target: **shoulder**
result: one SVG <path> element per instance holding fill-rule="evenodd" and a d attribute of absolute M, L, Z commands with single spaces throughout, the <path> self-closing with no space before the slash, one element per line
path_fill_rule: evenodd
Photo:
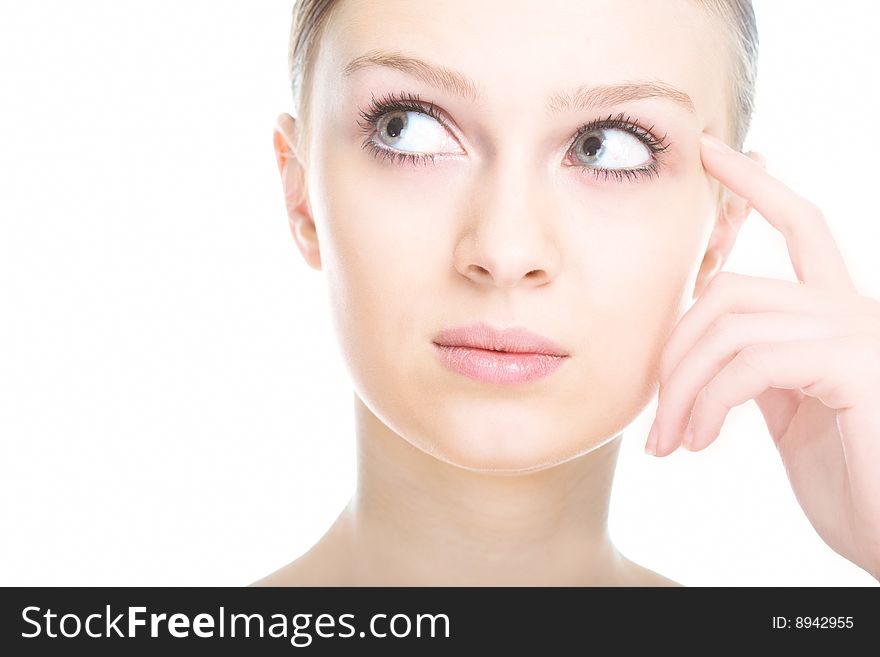
<path fill-rule="evenodd" d="M 347 529 L 346 516 L 344 511 L 334 522 L 324 535 L 304 553 L 293 561 L 249 585 L 255 587 L 336 586 L 348 586 L 354 584 L 352 566 L 350 556 L 352 552 Z"/>
<path fill-rule="evenodd" d="M 312 557 L 308 553 L 247 586 L 254 587 L 338 586 L 345 585 L 343 572 L 339 569 L 330 566 Z"/>
<path fill-rule="evenodd" d="M 645 587 L 682 587 L 682 584 L 634 562 L 624 557 L 624 575 L 620 584 L 622 586 Z"/>
<path fill-rule="evenodd" d="M 310 585 L 306 576 L 307 572 L 302 568 L 298 566 L 298 560 L 297 560 L 278 569 L 248 585 L 250 587 L 302 586 L 306 586 Z"/>
<path fill-rule="evenodd" d="M 351 581 L 350 565 L 344 554 L 324 542 L 320 542 L 303 555 L 291 562 L 248 585 L 254 587 L 336 586 L 349 586 Z"/>
<path fill-rule="evenodd" d="M 249 585 L 253 587 L 340 586 L 351 586 L 351 582 L 342 568 L 332 568 L 318 560 L 311 558 L 307 554 Z M 680 583 L 625 558 L 623 566 L 613 585 L 628 587 L 682 587 Z"/>

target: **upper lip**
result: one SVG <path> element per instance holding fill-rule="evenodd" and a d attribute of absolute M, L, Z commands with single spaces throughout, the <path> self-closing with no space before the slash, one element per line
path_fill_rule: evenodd
<path fill-rule="evenodd" d="M 435 344 L 442 346 L 459 346 L 515 353 L 531 353 L 561 356 L 569 356 L 567 352 L 550 339 L 530 331 L 522 327 L 513 327 L 505 329 L 496 328 L 483 322 L 447 329 L 440 332 L 433 340 Z"/>

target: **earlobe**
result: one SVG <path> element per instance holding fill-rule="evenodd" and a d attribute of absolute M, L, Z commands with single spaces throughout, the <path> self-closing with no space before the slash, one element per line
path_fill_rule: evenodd
<path fill-rule="evenodd" d="M 317 233 L 308 200 L 303 165 L 296 151 L 296 124 L 294 118 L 285 113 L 278 118 L 273 135 L 273 142 L 282 185 L 290 230 L 297 245 L 308 265 L 317 270 L 321 270 L 321 260 Z"/>

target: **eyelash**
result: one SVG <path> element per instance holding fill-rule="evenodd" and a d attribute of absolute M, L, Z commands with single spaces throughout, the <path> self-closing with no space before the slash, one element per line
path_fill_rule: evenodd
<path fill-rule="evenodd" d="M 447 124 L 433 104 L 421 101 L 418 95 L 404 92 L 398 94 L 392 93 L 378 99 L 373 96 L 369 108 L 365 111 L 360 111 L 358 124 L 367 136 L 361 146 L 378 159 L 388 159 L 394 162 L 408 162 L 415 165 L 434 161 L 435 154 L 416 154 L 397 151 L 378 145 L 372 138 L 379 120 L 387 113 L 395 111 L 412 111 L 425 114 L 433 118 L 448 129 Z M 657 139 L 652 131 L 654 126 L 645 129 L 635 120 L 622 112 L 602 119 L 594 119 L 579 127 L 566 153 L 570 153 L 582 135 L 600 129 L 619 129 L 634 135 L 648 147 L 652 154 L 652 161 L 646 166 L 634 169 L 604 168 L 591 167 L 586 165 L 574 165 L 597 178 L 602 177 L 606 180 L 613 175 L 619 182 L 624 179 L 633 180 L 641 176 L 651 177 L 659 174 L 658 162 L 662 153 L 668 149 L 671 144 L 666 141 L 666 134 Z"/>

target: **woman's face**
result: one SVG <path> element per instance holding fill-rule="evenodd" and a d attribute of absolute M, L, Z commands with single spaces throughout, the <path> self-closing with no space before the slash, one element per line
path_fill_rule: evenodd
<path fill-rule="evenodd" d="M 342 0 L 324 33 L 315 66 L 306 190 L 339 338 L 358 396 L 384 424 L 415 446 L 447 462 L 471 469 L 521 471 L 553 465 L 594 449 L 618 434 L 641 412 L 656 391 L 659 358 L 665 339 L 690 299 L 716 222 L 716 185 L 700 167 L 699 133 L 728 134 L 726 57 L 715 20 L 692 1 L 557 0 L 551 3 L 457 0 L 436 3 L 407 0 Z M 442 362 L 432 341 L 440 330 L 475 323 L 524 327 L 559 343 L 570 355 L 553 375 L 513 385 L 482 382 L 450 370 Z M 403 92 L 432 105 L 443 122 L 408 108 L 388 111 L 376 126 L 364 126 L 372 101 Z M 344 75 L 348 63 L 381 50 L 414 57 L 444 69 L 363 65 Z M 646 96 L 623 89 L 604 97 L 589 88 L 624 83 L 655 83 Z M 575 141 L 579 126 L 610 117 L 623 119 L 625 126 L 590 130 Z M 434 153 L 436 160 L 414 164 L 399 157 L 374 157 L 383 147 L 388 153 Z M 597 169 L 631 170 L 656 166 L 655 176 L 602 174 Z M 630 133 L 626 121 L 642 128 Z"/>

